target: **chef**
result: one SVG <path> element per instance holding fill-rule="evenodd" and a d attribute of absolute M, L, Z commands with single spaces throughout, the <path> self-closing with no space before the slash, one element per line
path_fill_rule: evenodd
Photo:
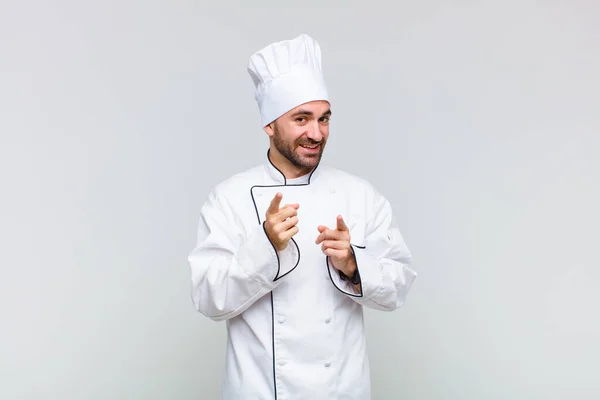
<path fill-rule="evenodd" d="M 370 373 L 363 321 L 364 307 L 391 312 L 401 306 L 416 276 L 411 267 L 411 256 L 395 221 L 389 201 L 364 179 L 322 164 L 321 160 L 328 138 L 332 110 L 322 72 L 320 45 L 309 36 L 304 34 L 292 39 L 271 44 L 249 57 L 248 71 L 254 83 L 262 126 L 270 141 L 263 164 L 228 178 L 213 189 L 201 208 L 196 246 L 189 256 L 193 303 L 199 312 L 215 321 L 226 320 L 228 336 L 222 398 L 229 400 L 288 399 L 366 400 L 371 398 Z"/>

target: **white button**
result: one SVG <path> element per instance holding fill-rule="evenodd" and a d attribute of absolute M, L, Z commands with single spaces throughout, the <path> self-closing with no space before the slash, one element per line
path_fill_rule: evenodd
<path fill-rule="evenodd" d="M 278 319 L 278 322 L 281 323 L 285 322 L 286 318 L 284 316 L 280 316 Z"/>
<path fill-rule="evenodd" d="M 325 323 L 328 323 L 326 324 L 330 323 L 331 319 L 332 318 L 328 318 L 325 320 Z"/>
<path fill-rule="evenodd" d="M 280 366 L 284 366 L 286 363 L 285 361 L 280 359 L 278 362 L 279 367 Z"/>
<path fill-rule="evenodd" d="M 331 365 L 330 361 L 329 363 L 328 361 L 326 364 L 325 362 L 325 367 L 329 368 Z"/>

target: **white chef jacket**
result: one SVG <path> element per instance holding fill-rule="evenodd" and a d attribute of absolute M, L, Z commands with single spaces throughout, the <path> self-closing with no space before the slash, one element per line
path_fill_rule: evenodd
<path fill-rule="evenodd" d="M 192 301 L 199 312 L 215 321 L 226 320 L 228 333 L 225 377 L 222 387 L 222 398 L 229 400 L 305 399 L 310 400 L 370 400 L 370 373 L 363 326 L 363 307 L 391 311 L 401 306 L 416 276 L 411 267 L 411 256 L 393 217 L 390 203 L 364 179 L 320 164 L 311 172 L 306 184 L 287 184 L 286 177 L 269 161 L 268 152 L 264 164 L 233 176 L 215 187 L 201 209 L 196 247 L 189 256 L 192 284 Z M 316 242 L 319 224 L 335 229 L 337 214 L 342 215 L 350 231 L 351 241 L 362 283 L 358 294 L 348 280 L 342 280 Z M 263 225 L 267 208 L 277 192 L 284 194 L 280 205 L 298 203 L 299 231 L 281 252 L 276 251 L 266 235 Z"/>

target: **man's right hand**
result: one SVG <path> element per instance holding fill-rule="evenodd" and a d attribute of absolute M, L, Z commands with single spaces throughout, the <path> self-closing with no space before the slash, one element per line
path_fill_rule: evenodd
<path fill-rule="evenodd" d="M 264 226 L 268 237 L 274 246 L 279 251 L 284 250 L 287 246 L 289 241 L 299 230 L 297 226 L 298 221 L 297 212 L 299 205 L 297 204 L 286 205 L 280 208 L 280 203 L 283 196 L 282 193 L 277 193 L 271 202 L 269 207 L 266 212 L 266 218 Z"/>

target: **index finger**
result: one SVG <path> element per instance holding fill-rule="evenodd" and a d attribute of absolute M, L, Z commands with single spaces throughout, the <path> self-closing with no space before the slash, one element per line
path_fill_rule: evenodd
<path fill-rule="evenodd" d="M 347 231 L 349 230 L 343 219 L 341 215 L 338 215 L 337 218 L 337 230 L 340 231 Z"/>
<path fill-rule="evenodd" d="M 267 213 L 269 213 L 273 214 L 278 212 L 279 210 L 280 203 L 283 196 L 282 193 L 278 192 L 274 197 L 271 202 L 268 209 L 267 208 Z"/>

